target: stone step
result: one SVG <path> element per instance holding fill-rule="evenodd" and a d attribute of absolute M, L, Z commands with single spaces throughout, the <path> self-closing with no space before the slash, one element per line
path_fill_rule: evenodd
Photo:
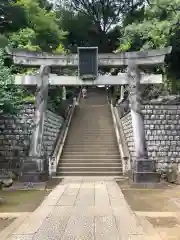
<path fill-rule="evenodd" d="M 88 136 L 78 136 L 75 138 L 70 138 L 70 137 L 66 140 L 66 144 L 69 144 L 71 142 L 76 142 L 76 146 L 78 142 L 80 146 L 81 143 L 83 143 L 87 145 L 92 145 L 93 142 L 95 146 L 96 142 L 97 142 L 97 146 L 99 142 L 99 145 L 102 145 L 104 143 L 106 145 L 110 145 L 108 144 L 113 145 L 113 144 L 117 145 L 117 141 L 116 140 L 114 136 L 114 138 L 110 138 L 110 140 L 107 136 L 104 141 L 102 138 L 95 137 L 97 136 L 88 138 Z"/>
<path fill-rule="evenodd" d="M 101 117 L 99 116 L 100 117 L 96 116 L 86 116 L 86 118 L 84 118 L 82 117 L 73 122 L 74 125 L 78 125 L 80 123 L 87 125 L 88 121 L 88 119 L 90 119 L 95 118 L 96 120 L 96 122 L 90 122 L 89 120 L 89 123 L 92 127 L 97 128 L 99 123 L 103 125 L 99 125 L 99 127 L 106 129 L 104 128 L 109 127 L 111 127 L 113 123 L 113 120 L 109 118 L 111 117 L 109 116 L 107 116 L 101 115 Z"/>
<path fill-rule="evenodd" d="M 108 152 L 112 154 L 110 155 L 118 155 L 119 153 L 118 149 L 114 146 L 113 150 L 111 147 L 111 149 L 106 147 L 96 148 L 86 148 L 78 147 L 80 148 L 76 147 L 72 148 L 64 147 L 63 151 L 63 155 L 61 156 L 64 156 L 64 154 L 67 154 L 72 156 L 74 152 L 79 153 L 81 153 L 83 155 L 88 155 L 92 152 L 97 152 L 98 150 L 100 154 L 98 155 L 106 155 Z"/>
<path fill-rule="evenodd" d="M 76 132 L 78 134 L 89 134 L 93 135 L 94 133 L 94 135 L 98 134 L 109 135 L 113 134 L 114 136 L 114 129 L 108 131 L 96 130 L 92 130 L 91 128 L 87 129 L 78 129 L 78 127 L 73 127 L 73 129 L 69 130 L 69 134 Z"/>
<path fill-rule="evenodd" d="M 111 144 L 103 143 L 105 144 L 100 143 L 102 144 L 96 144 L 94 141 L 94 144 L 86 144 L 85 141 L 83 145 L 82 145 L 78 143 L 76 145 L 72 144 L 66 144 L 64 147 L 64 149 L 76 148 L 80 149 L 78 148 L 87 149 L 99 149 L 99 150 L 103 148 L 103 149 L 107 149 L 106 148 L 110 150 L 111 149 L 117 149 L 117 144 L 113 143 Z"/>
<path fill-rule="evenodd" d="M 77 159 L 80 160 L 89 160 L 87 159 L 96 160 L 112 160 L 119 159 L 120 157 L 119 153 L 117 151 L 117 154 L 111 154 L 113 153 L 109 154 L 108 153 L 106 154 L 102 153 L 102 154 L 97 153 L 97 154 L 92 153 L 88 153 L 88 154 L 80 152 L 81 153 L 75 152 L 71 153 L 65 152 L 63 152 L 61 159 L 66 160 L 66 159 L 71 160 Z"/>
<path fill-rule="evenodd" d="M 65 168 L 69 167 L 74 168 L 92 168 L 90 167 L 97 168 L 95 167 L 101 168 L 105 168 L 103 167 L 107 168 L 109 167 L 110 168 L 112 167 L 117 168 L 122 168 L 122 164 L 120 163 L 120 159 L 119 162 L 112 162 L 108 161 L 104 162 L 95 161 L 90 163 L 89 162 L 87 163 L 86 161 L 82 162 L 67 162 L 63 161 L 59 163 L 58 168 Z"/>
<path fill-rule="evenodd" d="M 81 172 L 77 171 L 79 172 L 75 171 L 77 172 L 57 172 L 57 174 L 55 175 L 60 176 L 108 176 L 106 177 L 112 176 L 116 178 L 120 177 L 119 176 L 121 177 L 123 175 L 122 172 L 118 171 L 110 172 L 93 172 L 89 171 L 91 172 L 85 171 L 87 172 L 79 171 Z"/>
<path fill-rule="evenodd" d="M 91 118 L 93 121 L 94 123 L 95 121 L 94 117 L 93 119 L 92 116 L 96 116 L 95 115 L 102 118 L 102 116 L 109 117 L 111 117 L 112 119 L 111 111 L 110 109 L 106 109 L 105 107 L 105 109 L 101 108 L 102 109 L 98 108 L 90 108 L 86 110 L 87 109 L 81 108 L 81 110 L 80 108 L 78 112 L 77 109 L 74 116 L 76 116 L 76 119 L 75 120 L 80 118 L 80 117 L 84 119 L 85 119 L 86 116 L 91 117 Z"/>
<path fill-rule="evenodd" d="M 116 136 L 110 135 L 112 136 L 102 135 L 103 136 L 95 135 L 84 135 L 82 134 L 80 135 L 76 134 L 78 135 L 71 137 L 72 136 L 68 136 L 67 140 L 78 141 L 82 141 L 86 142 L 93 141 L 93 142 L 97 140 L 98 141 L 103 141 L 104 138 L 105 142 L 110 141 L 110 142 L 113 141 L 114 143 L 115 137 Z"/>
<path fill-rule="evenodd" d="M 104 108 L 103 110 L 103 106 L 102 108 L 90 108 L 86 109 L 84 108 L 80 108 L 78 112 L 77 110 L 76 113 L 75 113 L 78 120 L 80 117 L 85 118 L 86 116 L 90 117 L 89 116 L 91 117 L 96 115 L 97 116 L 102 118 L 102 116 L 104 116 L 111 117 L 112 119 L 111 110 L 107 108 Z M 93 119 L 94 122 L 95 120 L 94 118 L 90 118 Z"/>
<path fill-rule="evenodd" d="M 106 144 L 111 143 L 109 144 L 113 143 L 117 143 L 117 140 L 115 136 L 109 136 L 106 138 L 103 137 L 105 136 L 101 136 L 94 138 L 85 138 L 82 136 L 78 139 L 77 136 L 78 136 L 77 134 L 75 139 L 75 135 L 74 138 L 73 138 L 69 136 L 68 138 L 67 136 L 66 143 L 66 144 L 70 143 L 73 142 L 71 143 L 76 143 L 77 145 L 77 139 L 78 141 L 78 143 L 83 143 L 90 144 L 94 143 L 94 140 L 96 140 L 97 144 L 100 143 L 106 143 L 104 144 L 108 143 Z"/>
<path fill-rule="evenodd" d="M 78 125 L 79 122 L 80 124 L 80 122 L 84 124 L 87 124 L 88 122 L 89 119 L 89 123 L 92 127 L 97 128 L 98 126 L 105 129 L 107 127 L 111 127 L 113 123 L 113 119 L 109 118 L 111 117 L 109 116 L 100 115 L 102 116 L 97 116 L 93 115 L 95 116 L 86 116 L 86 118 L 84 118 L 82 117 L 73 122 L 74 125 Z M 96 121 L 94 122 L 90 122 L 90 121 L 93 117 Z M 101 124 L 103 125 L 100 125 Z"/>
<path fill-rule="evenodd" d="M 61 159 L 59 163 L 60 164 L 83 164 L 81 163 L 88 164 L 101 164 L 99 165 L 104 164 L 122 164 L 121 161 L 120 157 L 116 159 L 108 159 L 89 158 L 85 159 L 87 158 L 78 159 L 62 158 Z"/>
<path fill-rule="evenodd" d="M 110 144 L 114 144 L 118 146 L 117 141 L 114 136 L 114 138 L 106 138 L 104 141 L 102 137 L 101 139 L 99 138 L 84 138 L 82 137 L 78 139 L 79 138 L 71 138 L 69 137 L 65 142 L 66 145 L 71 144 L 77 143 L 81 144 L 82 142 L 82 144 L 91 145 L 92 143 L 96 143 L 96 141 L 98 145 L 99 144 L 105 143 L 106 145 Z"/>
<path fill-rule="evenodd" d="M 60 161 L 57 170 L 57 176 L 110 176 L 117 177 L 122 176 L 122 164 L 119 152 L 116 138 L 110 109 L 105 93 L 102 91 L 97 91 L 97 93 L 93 93 L 89 94 L 87 99 L 82 99 L 81 103 L 76 110 L 71 123 L 65 143 Z"/>
<path fill-rule="evenodd" d="M 90 154 L 88 153 L 100 151 L 102 154 L 106 154 L 107 152 L 111 152 L 111 154 L 117 154 L 118 152 L 117 148 L 114 145 L 114 148 L 100 147 L 102 148 L 98 147 L 100 148 L 95 147 L 97 148 L 93 147 L 95 148 L 83 148 L 79 146 L 80 147 L 76 146 L 78 147 L 73 147 L 73 148 L 71 147 L 67 148 L 69 147 L 64 147 L 63 151 L 65 154 L 65 152 L 73 154 L 71 153 L 74 152 L 81 152 L 85 154 L 85 153 Z"/>
<path fill-rule="evenodd" d="M 108 139 L 107 141 L 92 139 L 91 141 L 87 141 L 88 139 L 83 141 L 83 139 L 79 141 L 78 140 L 78 144 L 76 139 L 76 141 L 74 140 L 73 140 L 69 139 L 71 140 L 66 140 L 65 144 L 70 145 L 90 145 L 90 146 L 94 144 L 96 141 L 97 145 L 101 145 L 105 144 L 103 145 L 108 145 L 108 146 L 113 144 L 117 144 L 117 141 L 114 139 L 109 141 Z"/>
<path fill-rule="evenodd" d="M 92 115 L 94 116 L 86 116 L 86 118 L 84 118 L 82 117 L 73 122 L 74 125 L 78 125 L 78 123 L 81 123 L 87 125 L 88 121 L 88 119 L 91 120 L 92 118 L 96 119 L 96 122 L 90 122 L 89 120 L 89 123 L 92 127 L 97 128 L 98 126 L 105 129 L 107 127 L 111 127 L 113 123 L 113 120 L 109 117 L 111 116 L 103 116 L 105 115 L 98 116 Z M 101 124 L 103 125 L 98 125 Z"/>
<path fill-rule="evenodd" d="M 78 135 L 78 133 L 83 134 L 98 134 L 96 133 L 100 134 L 104 134 L 108 135 L 109 133 L 109 135 L 114 134 L 114 129 L 108 130 L 110 131 L 95 130 L 94 131 L 89 127 L 88 129 L 84 129 L 82 125 L 81 128 L 73 126 L 73 129 L 69 129 L 69 134 L 76 132 Z"/>
<path fill-rule="evenodd" d="M 113 128 L 109 130 L 100 130 L 102 129 L 93 130 L 89 125 L 87 129 L 81 125 L 81 129 L 79 126 L 73 126 L 73 128 L 71 129 L 69 129 L 69 133 L 72 134 L 70 133 L 75 131 L 74 130 L 78 133 L 95 133 L 93 134 L 100 133 L 107 134 L 111 134 L 113 133 L 114 135 L 114 128 Z"/>
<path fill-rule="evenodd" d="M 109 134 L 114 133 L 114 128 L 110 129 L 106 130 L 108 129 L 104 130 L 98 129 L 92 129 L 89 125 L 87 129 L 81 125 L 81 127 L 79 130 L 77 125 L 77 127 L 75 126 L 72 127 L 74 128 L 70 130 L 73 131 L 75 130 L 78 134 L 79 132 L 82 133 L 92 133 L 96 134 L 98 131 L 98 133 Z"/>
<path fill-rule="evenodd" d="M 82 167 L 76 166 L 78 167 L 71 167 L 73 166 L 69 167 L 59 166 L 58 165 L 57 170 L 59 173 L 66 172 L 80 172 L 80 171 L 84 172 L 88 171 L 86 172 L 105 172 L 103 171 L 108 172 L 112 172 L 117 171 L 122 172 L 122 166 L 116 167 L 117 166 L 111 167 L 113 166 L 109 167 L 110 166 L 104 167 L 104 166 L 99 167 L 95 166 L 91 167 Z"/>
<path fill-rule="evenodd" d="M 104 112 L 97 110 L 99 111 L 92 111 L 90 112 L 89 110 L 89 113 L 84 111 L 85 112 L 79 113 L 75 113 L 74 118 L 75 116 L 73 123 L 78 123 L 78 121 L 87 122 L 89 118 L 90 119 L 91 119 L 90 125 L 91 124 L 95 124 L 100 120 L 106 123 L 106 122 L 109 123 L 111 122 L 112 124 L 113 121 L 111 112 L 107 113 L 102 113 Z"/>
<path fill-rule="evenodd" d="M 87 137 L 89 137 L 88 139 L 93 139 L 95 136 L 97 140 L 100 139 L 98 140 L 103 140 L 108 141 L 106 140 L 116 139 L 115 133 L 111 134 L 96 134 L 98 133 L 94 134 L 89 134 L 77 133 L 78 132 L 74 133 L 77 135 L 69 134 L 67 137 L 67 139 L 74 139 L 79 140 L 85 138 L 83 139 L 87 139 Z M 80 137 L 80 139 L 77 138 Z"/>
<path fill-rule="evenodd" d="M 78 141 L 79 139 L 77 138 L 83 139 L 81 138 L 87 139 L 87 137 L 92 138 L 96 137 L 97 138 L 101 138 L 108 139 L 108 138 L 110 139 L 115 138 L 115 133 L 108 134 L 100 133 L 93 133 L 95 134 L 91 133 L 82 133 L 74 132 L 74 133 L 69 135 L 68 138 L 68 139 L 70 138 L 74 138 L 75 136 Z"/>
<path fill-rule="evenodd" d="M 82 146 L 78 141 L 76 144 L 66 144 L 65 148 L 66 147 L 81 147 L 85 148 L 85 147 L 89 148 L 96 147 L 98 148 L 103 146 L 105 147 L 112 148 L 110 147 L 115 147 L 115 144 L 117 148 L 117 144 L 114 143 L 116 142 L 112 142 L 110 143 L 106 142 L 102 143 L 104 142 L 99 142 L 99 144 L 95 144 L 97 143 L 95 142 L 91 144 L 86 143 L 86 140 L 83 144 Z"/>
<path fill-rule="evenodd" d="M 90 157 L 86 158 L 86 157 L 73 158 L 67 157 L 69 158 L 63 157 L 60 159 L 60 162 L 64 162 L 66 163 L 73 162 L 71 163 L 77 162 L 81 163 L 83 162 L 87 163 L 85 162 L 90 163 L 88 162 L 92 163 L 96 162 L 101 163 L 107 163 L 112 162 L 117 163 L 121 162 L 120 158 L 121 160 L 120 156 L 118 156 L 115 158 L 110 157 L 108 158 L 109 157 L 105 158 L 101 158 L 96 156 L 92 157 L 94 156 Z"/>
<path fill-rule="evenodd" d="M 78 128 L 75 130 L 79 129 L 90 129 L 96 131 L 94 130 L 108 131 L 113 129 L 113 123 L 109 122 L 111 123 L 103 123 L 103 121 L 100 121 L 94 125 L 93 124 L 81 121 L 77 121 L 79 122 L 75 124 L 73 124 L 73 128 L 74 126 Z M 103 126 L 103 128 L 99 128 L 101 127 Z M 70 128 L 71 130 L 71 127 Z"/>

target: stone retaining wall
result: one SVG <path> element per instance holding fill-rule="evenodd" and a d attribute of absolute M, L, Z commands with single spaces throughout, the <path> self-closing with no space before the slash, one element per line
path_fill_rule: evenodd
<path fill-rule="evenodd" d="M 30 142 L 32 131 L 33 123 L 33 119 L 35 111 L 35 108 L 33 104 L 26 104 L 20 112 L 20 114 L 16 117 L 9 115 L 0 115 L 0 169 L 9 169 L 7 168 L 16 169 L 19 167 L 20 160 L 27 156 L 29 151 Z M 50 156 L 54 147 L 55 142 L 61 126 L 62 126 L 64 119 L 61 117 L 47 110 L 46 115 L 44 130 L 43 141 L 43 147 L 46 155 Z"/>
<path fill-rule="evenodd" d="M 164 168 L 168 164 L 172 162 L 176 162 L 180 166 L 180 105 L 170 105 L 154 104 L 152 105 L 144 105 L 143 108 L 144 120 L 146 135 L 148 151 L 149 158 L 153 159 L 157 161 L 157 168 Z M 131 116 L 129 112 L 127 115 L 122 118 L 122 122 L 123 128 L 132 159 L 134 158 L 134 149 L 133 134 L 132 129 Z"/>

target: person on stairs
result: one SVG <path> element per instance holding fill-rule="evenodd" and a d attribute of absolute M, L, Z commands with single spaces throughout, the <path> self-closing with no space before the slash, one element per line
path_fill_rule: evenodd
<path fill-rule="evenodd" d="M 86 98 L 87 96 L 87 89 L 84 87 L 83 86 L 82 93 L 83 98 Z"/>

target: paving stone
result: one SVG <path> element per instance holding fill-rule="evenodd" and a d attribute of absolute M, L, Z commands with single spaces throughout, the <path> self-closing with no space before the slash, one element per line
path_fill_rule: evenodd
<path fill-rule="evenodd" d="M 119 231 L 122 236 L 125 235 L 139 234 L 140 236 L 140 234 L 144 235 L 145 234 L 143 228 L 138 222 L 135 217 L 130 215 L 128 217 L 125 212 L 123 214 L 123 211 L 121 216 L 115 216 L 117 227 Z"/>
<path fill-rule="evenodd" d="M 83 189 L 94 189 L 94 181 L 93 183 L 91 179 L 91 182 L 83 182 L 80 188 Z"/>
<path fill-rule="evenodd" d="M 59 201 L 58 201 L 56 205 L 63 206 L 73 206 L 75 203 L 77 196 L 75 195 L 62 195 L 62 196 Z"/>
<path fill-rule="evenodd" d="M 94 219 L 93 217 L 79 216 L 75 216 L 75 215 L 71 217 L 70 218 L 63 236 L 61 240 L 76 239 L 89 240 L 93 240 L 94 238 Z"/>
<path fill-rule="evenodd" d="M 45 207 L 40 207 L 34 212 L 27 218 L 26 219 L 19 227 L 19 228 L 13 233 L 17 235 L 30 234 L 34 234 L 39 229 L 43 222 L 46 217 L 52 212 L 53 206 L 49 206 Z"/>
<path fill-rule="evenodd" d="M 33 235 L 12 235 L 11 237 L 6 240 L 34 240 L 33 237 Z"/>
<path fill-rule="evenodd" d="M 75 206 L 73 210 L 73 214 L 79 216 L 90 216 L 92 217 L 97 216 L 101 217 L 99 216 L 104 216 L 111 215 L 112 213 L 112 209 L 110 207 L 106 206 L 107 207 L 93 206 L 82 205 L 78 206 Z"/>
<path fill-rule="evenodd" d="M 132 212 L 129 206 L 125 200 L 124 198 L 118 197 L 117 196 L 115 197 L 109 196 L 110 201 L 110 205 L 114 207 L 118 207 L 116 208 L 121 207 L 122 208 L 123 207 L 125 211 L 125 208 L 130 211 Z"/>
<path fill-rule="evenodd" d="M 91 185 L 84 184 L 86 185 L 82 186 L 81 187 L 78 194 L 75 204 L 77 206 L 90 206 L 94 205 L 95 192 L 94 188 L 94 184 L 89 184 Z"/>
<path fill-rule="evenodd" d="M 79 189 L 81 187 L 81 183 L 78 183 L 74 182 L 76 183 L 71 183 L 67 186 L 72 189 L 72 188 Z"/>
<path fill-rule="evenodd" d="M 159 240 L 161 239 L 150 236 L 138 235 L 137 235 L 131 235 L 127 237 L 122 237 L 121 240 Z"/>
<path fill-rule="evenodd" d="M 113 213 L 115 217 L 117 226 L 121 234 L 127 236 L 127 235 L 136 234 L 145 234 L 142 226 L 138 220 L 136 216 L 132 211 L 125 200 L 126 199 L 120 198 L 115 198 L 115 202 L 111 200 L 114 198 L 110 198 L 112 209 Z M 118 206 L 117 202 L 118 200 L 119 204 Z"/>
<path fill-rule="evenodd" d="M 69 183 L 82 183 L 83 179 L 83 177 L 79 176 L 68 176 L 62 180 L 64 181 L 62 182 Z"/>
<path fill-rule="evenodd" d="M 108 193 L 110 196 L 114 198 L 114 197 L 118 197 L 119 199 L 119 197 L 124 198 L 124 196 L 122 192 L 116 182 L 107 182 L 106 184 Z"/>
<path fill-rule="evenodd" d="M 150 228 L 147 222 L 142 221 L 134 214 L 122 195 L 120 190 L 118 189 L 115 181 L 99 181 L 86 182 L 81 183 L 74 180 L 74 182 L 70 182 L 63 185 L 59 185 L 45 201 L 32 213 L 25 220 L 8 240 L 87 240 L 95 240 L 93 239 L 102 240 L 155 240 L 159 240 L 158 236 L 154 230 L 154 227 Z"/>
<path fill-rule="evenodd" d="M 66 185 L 62 186 L 63 185 L 59 185 L 46 197 L 47 198 L 43 201 L 42 206 L 46 205 L 45 206 L 49 205 L 50 206 L 52 205 L 56 205 L 59 200 L 66 189 L 67 187 Z"/>
<path fill-rule="evenodd" d="M 94 196 L 92 197 L 91 195 L 87 195 L 85 196 L 81 196 L 78 198 L 77 199 L 75 203 L 75 206 L 83 206 L 81 207 L 86 206 L 94 206 Z"/>
<path fill-rule="evenodd" d="M 84 189 L 80 189 L 78 194 L 77 198 L 86 197 L 84 196 L 89 196 L 94 197 L 95 191 L 95 190 L 91 188 L 90 189 L 82 188 Z"/>
<path fill-rule="evenodd" d="M 53 211 L 44 221 L 42 225 L 38 231 L 34 236 L 34 239 L 37 240 L 60 240 L 64 232 L 69 219 L 72 211 L 72 207 L 66 207 L 62 206 L 64 207 L 55 207 Z"/>
<path fill-rule="evenodd" d="M 171 199 L 180 209 L 180 198 L 171 198 Z"/>
<path fill-rule="evenodd" d="M 75 188 L 69 187 L 64 191 L 63 195 L 76 195 L 76 197 L 79 191 L 79 188 Z"/>
<path fill-rule="evenodd" d="M 95 217 L 95 239 L 102 240 L 120 240 L 120 239 L 114 216 L 105 216 L 103 217 Z"/>
<path fill-rule="evenodd" d="M 109 197 L 106 185 L 104 182 L 98 183 L 100 182 L 96 183 L 95 184 L 95 205 L 108 206 L 110 205 Z"/>

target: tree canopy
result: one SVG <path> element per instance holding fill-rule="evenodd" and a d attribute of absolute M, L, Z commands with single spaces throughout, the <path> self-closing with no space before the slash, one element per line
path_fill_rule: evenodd
<path fill-rule="evenodd" d="M 8 43 L 10 46 L 34 50 L 63 53 L 68 52 L 77 52 L 77 46 L 98 46 L 100 52 L 104 53 L 140 50 L 154 48 L 159 48 L 172 45 L 172 53 L 167 59 L 163 69 L 163 72 L 166 77 L 166 82 L 159 91 L 161 92 L 165 90 L 169 93 L 178 93 L 180 88 L 179 78 L 180 78 L 179 62 L 180 58 L 180 31 L 179 27 L 180 13 L 180 0 L 100 0 L 41 0 L 0 0 L 0 48 L 4 48 Z M 4 66 L 3 50 L 0 55 L 1 66 L 1 81 L 0 81 L 2 92 L 8 96 L 8 92 L 7 83 L 11 78 L 13 66 Z M 19 96 L 17 87 L 14 90 L 15 97 Z M 0 111 L 2 106 L 6 106 L 1 103 Z M 15 72 L 19 71 L 17 67 Z"/>
<path fill-rule="evenodd" d="M 165 89 L 172 93 L 178 93 L 180 88 L 179 78 L 180 76 L 179 66 L 180 54 L 180 27 L 179 23 L 180 19 L 180 0 L 171 1 L 169 0 L 152 0 L 148 1 L 148 5 L 141 12 L 136 10 L 136 15 L 131 19 L 126 18 L 126 24 L 123 29 L 123 35 L 120 40 L 119 51 L 125 51 L 138 50 L 160 48 L 168 46 L 172 46 L 172 51 L 171 55 L 167 59 L 165 69 L 166 74 L 168 78 L 168 89 Z"/>

